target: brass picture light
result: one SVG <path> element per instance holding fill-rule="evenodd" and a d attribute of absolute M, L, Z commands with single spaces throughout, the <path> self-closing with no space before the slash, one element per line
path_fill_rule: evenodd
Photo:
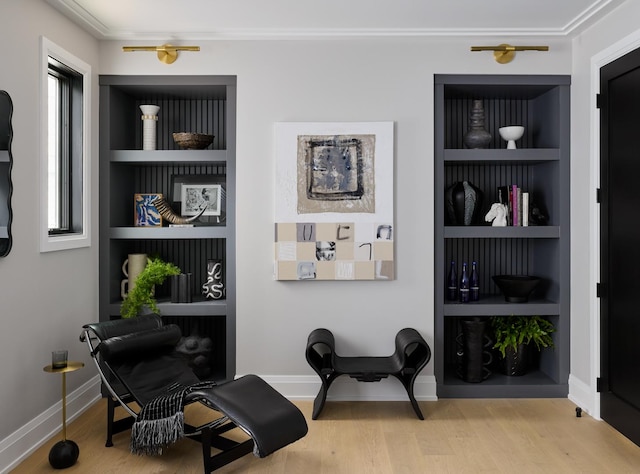
<path fill-rule="evenodd" d="M 549 46 L 514 46 L 507 44 L 501 44 L 496 46 L 471 46 L 471 52 L 484 51 L 494 51 L 494 58 L 498 63 L 503 64 L 509 63 L 514 59 L 516 51 L 549 51 Z"/>
<path fill-rule="evenodd" d="M 166 44 L 159 46 L 123 46 L 123 52 L 146 51 L 157 52 L 157 56 L 160 61 L 166 64 L 172 64 L 177 59 L 178 51 L 200 51 L 200 46 L 177 46 Z"/>

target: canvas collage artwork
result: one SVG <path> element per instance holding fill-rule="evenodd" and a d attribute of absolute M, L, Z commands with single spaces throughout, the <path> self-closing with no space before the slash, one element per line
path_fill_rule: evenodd
<path fill-rule="evenodd" d="M 391 280 L 395 279 L 394 264 L 393 189 L 393 122 L 337 123 L 288 123 L 276 123 L 277 169 L 276 173 L 275 278 L 279 280 Z"/>

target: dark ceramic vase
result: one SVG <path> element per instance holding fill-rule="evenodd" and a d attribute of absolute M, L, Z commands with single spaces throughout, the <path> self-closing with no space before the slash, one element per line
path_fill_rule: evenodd
<path fill-rule="evenodd" d="M 492 138 L 491 134 L 485 129 L 485 115 L 482 100 L 474 100 L 472 108 L 469 115 L 468 124 L 468 129 L 463 138 L 464 143 L 466 147 L 472 149 L 487 148 Z"/>
<path fill-rule="evenodd" d="M 459 347 L 458 352 L 458 369 L 456 374 L 466 382 L 477 383 L 486 380 L 491 373 L 487 366 L 492 362 L 492 356 L 488 349 L 492 342 L 485 333 L 486 321 L 479 319 L 461 320 L 462 331 L 456 339 Z"/>
<path fill-rule="evenodd" d="M 482 191 L 471 183 L 467 181 L 455 183 L 445 190 L 445 199 L 447 214 L 449 220 L 448 225 L 472 225 L 477 222 L 483 199 L 483 195 Z"/>

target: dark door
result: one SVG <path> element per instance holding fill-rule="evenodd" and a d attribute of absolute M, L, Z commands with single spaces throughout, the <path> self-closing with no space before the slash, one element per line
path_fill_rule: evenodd
<path fill-rule="evenodd" d="M 640 446 L 640 48 L 601 68 L 601 95 L 600 99 L 601 135 L 600 163 L 601 167 L 601 301 L 601 418 Z"/>

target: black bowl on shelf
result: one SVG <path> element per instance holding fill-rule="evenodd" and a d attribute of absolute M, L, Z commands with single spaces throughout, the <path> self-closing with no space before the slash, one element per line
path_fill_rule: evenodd
<path fill-rule="evenodd" d="M 514 303 L 523 303 L 528 301 L 529 296 L 541 282 L 541 278 L 533 276 L 523 275 L 495 275 L 491 277 L 504 295 L 507 302 Z"/>

